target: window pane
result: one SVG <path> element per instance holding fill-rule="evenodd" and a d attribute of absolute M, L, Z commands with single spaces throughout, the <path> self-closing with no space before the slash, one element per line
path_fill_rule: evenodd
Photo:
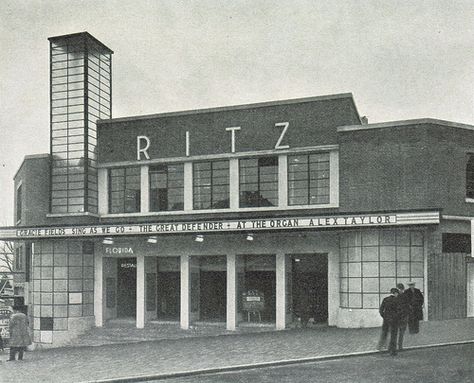
<path fill-rule="evenodd" d="M 109 194 L 111 210 L 112 213 L 131 213 L 140 211 L 140 185 L 139 168 L 118 168 L 110 170 L 109 174 L 110 196 Z"/>
<path fill-rule="evenodd" d="M 215 161 L 196 163 L 193 164 L 193 203 L 194 209 L 225 208 L 229 208 L 229 162 L 227 161 Z"/>
<path fill-rule="evenodd" d="M 330 202 L 329 193 L 329 153 L 322 153 L 318 154 L 313 154 L 294 156 L 288 156 L 288 205 L 308 204 L 312 205 L 323 204 L 327 204 Z M 295 190 L 301 190 L 296 193 Z"/>
<path fill-rule="evenodd" d="M 239 207 L 251 207 L 272 206 L 278 204 L 278 157 L 273 156 L 244 159 L 239 160 L 240 172 L 240 198 Z"/>

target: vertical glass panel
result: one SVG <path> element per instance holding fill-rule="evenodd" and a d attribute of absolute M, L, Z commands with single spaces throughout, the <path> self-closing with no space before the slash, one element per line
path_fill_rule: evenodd
<path fill-rule="evenodd" d="M 240 184 L 240 194 L 239 203 L 240 207 L 251 207 L 274 206 L 278 204 L 278 156 L 263 157 L 250 159 L 243 159 L 239 161 L 240 171 L 239 170 Z"/>
<path fill-rule="evenodd" d="M 193 201 L 194 209 L 214 209 L 229 208 L 229 163 L 226 159 L 225 161 L 218 161 L 195 163 L 193 165 Z"/>
<path fill-rule="evenodd" d="M 150 211 L 169 211 L 184 210 L 184 164 L 175 164 L 173 165 L 163 165 L 151 167 L 149 171 L 150 181 Z"/>
<path fill-rule="evenodd" d="M 329 194 L 329 153 L 322 153 L 320 154 L 313 154 L 292 156 L 288 156 L 288 204 L 293 205 L 308 204 L 312 205 L 321 204 L 326 204 L 330 203 Z"/>
<path fill-rule="evenodd" d="M 128 213 L 140 211 L 140 167 L 134 167 L 132 168 L 122 168 L 112 169 L 109 173 L 109 184 L 110 213 Z"/>

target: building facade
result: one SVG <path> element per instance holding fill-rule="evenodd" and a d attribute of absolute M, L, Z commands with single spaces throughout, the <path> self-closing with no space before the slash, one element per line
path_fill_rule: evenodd
<path fill-rule="evenodd" d="M 219 322 L 231 331 L 243 326 L 266 324 L 283 330 L 306 310 L 315 321 L 338 327 L 379 326 L 378 304 L 397 283 L 414 280 L 425 295 L 425 317 L 429 320 L 474 316 L 474 264 L 471 257 L 474 232 L 474 126 L 445 121 L 424 119 L 373 124 L 362 123 L 351 93 L 210 109 L 111 119 L 111 50 L 87 33 L 51 37 L 51 153 L 26 157 L 15 177 L 16 226 L 0 228 L 0 238 L 15 241 L 23 275 L 22 287 L 37 344 L 59 345 L 93 326 L 102 326 L 115 318 L 132 318 L 141 329 L 150 321 L 174 321 L 186 330 L 194 323 Z"/>

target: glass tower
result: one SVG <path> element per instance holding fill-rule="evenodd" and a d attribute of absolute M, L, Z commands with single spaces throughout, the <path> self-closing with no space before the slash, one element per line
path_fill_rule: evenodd
<path fill-rule="evenodd" d="M 50 44 L 50 124 L 51 186 L 50 213 L 98 213 L 97 161 L 97 137 L 96 120 L 101 119 L 108 119 L 112 117 L 111 100 L 111 62 L 113 51 L 86 32 L 49 38 Z"/>

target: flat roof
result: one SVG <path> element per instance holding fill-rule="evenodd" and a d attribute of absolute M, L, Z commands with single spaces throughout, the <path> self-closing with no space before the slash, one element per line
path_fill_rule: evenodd
<path fill-rule="evenodd" d="M 271 106 L 285 105 L 329 100 L 342 99 L 346 98 L 351 100 L 356 114 L 360 117 L 360 115 L 357 109 L 352 93 L 343 93 L 339 94 L 327 95 L 309 97 L 292 99 L 280 100 L 238 105 L 199 109 L 171 112 L 167 112 L 155 114 L 142 115 L 98 120 L 98 123 L 103 124 L 139 120 L 158 118 L 177 116 L 196 114 L 213 113 L 226 111 L 239 110 L 254 108 L 270 107 Z"/>
<path fill-rule="evenodd" d="M 62 40 L 66 39 L 79 37 L 82 36 L 87 38 L 93 41 L 106 50 L 110 53 L 113 54 L 114 52 L 104 44 L 96 38 L 86 31 L 82 32 L 75 33 L 57 36 L 49 37 L 48 39 L 49 41 Z"/>
<path fill-rule="evenodd" d="M 37 154 L 25 155 L 22 162 L 19 167 L 15 173 L 13 177 L 14 180 L 27 160 L 34 159 L 49 158 L 51 154 L 47 153 L 43 153 L 41 154 Z"/>
<path fill-rule="evenodd" d="M 461 123 L 444 120 L 429 118 L 422 118 L 420 119 L 415 119 L 394 121 L 362 125 L 356 125 L 342 126 L 337 128 L 337 132 L 347 132 L 363 130 L 380 129 L 385 128 L 407 126 L 425 124 L 434 124 L 439 125 L 470 130 L 474 130 L 474 126 L 472 125 Z"/>

